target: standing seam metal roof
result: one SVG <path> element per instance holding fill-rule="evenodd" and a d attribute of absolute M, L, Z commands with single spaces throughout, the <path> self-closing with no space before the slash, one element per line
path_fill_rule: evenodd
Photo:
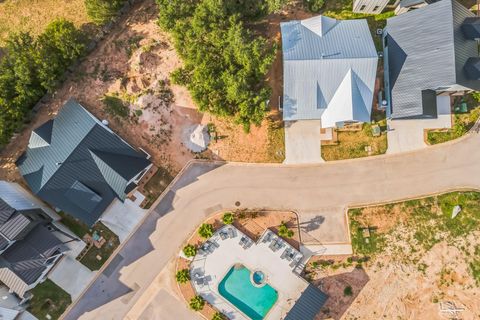
<path fill-rule="evenodd" d="M 123 201 L 128 182 L 144 169 L 150 165 L 150 161 L 146 159 L 145 154 L 136 151 L 123 140 L 102 124 L 74 100 L 69 100 L 61 110 L 53 122 L 51 142 L 49 146 L 36 148 L 28 148 L 24 155 L 17 161 L 17 166 L 32 190 L 45 201 L 91 225 L 95 222 L 116 196 Z M 66 194 L 71 188 L 77 180 L 95 193 L 102 199 L 99 203 L 96 199 L 90 198 L 93 202 L 83 204 L 72 202 Z M 73 192 L 82 192 L 78 188 Z M 87 202 L 89 197 L 84 197 Z"/>
<path fill-rule="evenodd" d="M 392 114 L 392 118 L 436 117 L 436 105 L 434 110 L 430 110 L 432 106 L 422 104 L 422 91 L 429 90 L 441 90 L 457 85 L 477 90 L 480 89 L 480 82 L 467 80 L 463 71 L 463 66 L 469 57 L 478 55 L 475 41 L 465 39 L 460 27 L 466 17 L 475 16 L 470 11 L 453 0 L 443 0 L 415 10 L 388 19 L 386 29 L 387 37 L 389 80 Z"/>
<path fill-rule="evenodd" d="M 368 116 L 371 110 L 378 57 L 366 20 L 336 20 L 320 16 L 301 21 L 292 21 L 281 24 L 283 61 L 284 67 L 284 91 L 283 116 L 284 120 L 306 120 L 321 119 L 322 115 L 330 103 L 345 77 L 351 72 L 355 75 L 356 85 L 359 89 L 360 95 L 356 95 L 364 101 L 353 101 L 353 106 L 368 106 Z M 318 33 L 323 29 L 317 26 L 311 20 L 316 18 L 317 24 L 328 23 L 325 34 Z M 338 121 L 355 120 L 364 121 L 364 119 L 347 119 L 340 111 L 336 113 Z M 311 28 L 315 28 L 312 32 Z"/>

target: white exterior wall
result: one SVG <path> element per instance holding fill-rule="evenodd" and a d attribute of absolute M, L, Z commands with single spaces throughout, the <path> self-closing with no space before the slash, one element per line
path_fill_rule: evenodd
<path fill-rule="evenodd" d="M 389 2 L 389 0 L 354 0 L 353 5 L 353 12 L 358 13 L 374 14 L 378 14 L 382 12 Z"/>

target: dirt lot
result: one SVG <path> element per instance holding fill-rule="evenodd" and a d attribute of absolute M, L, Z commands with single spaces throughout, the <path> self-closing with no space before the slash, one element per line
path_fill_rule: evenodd
<path fill-rule="evenodd" d="M 100 119 L 108 120 L 112 129 L 131 144 L 144 149 L 151 154 L 155 164 L 175 174 L 188 161 L 193 158 L 222 159 L 236 161 L 261 162 L 281 162 L 283 158 L 283 129 L 277 112 L 273 111 L 260 128 L 254 126 L 248 135 L 241 128 L 227 119 L 220 119 L 199 113 L 186 88 L 169 84 L 169 74 L 181 64 L 168 36 L 156 25 L 157 9 L 153 0 L 146 0 L 133 7 L 129 15 L 121 19 L 113 30 L 100 44 L 78 67 L 54 93 L 51 99 L 41 102 L 42 107 L 23 131 L 12 140 L 1 152 L 1 160 L 0 179 L 19 181 L 20 177 L 14 162 L 26 148 L 31 130 L 56 115 L 61 107 L 69 98 L 73 97 Z M 199 123 L 205 124 L 213 123 L 216 129 L 218 139 L 213 141 L 208 150 L 200 154 L 195 154 L 183 147 L 184 132 L 186 128 Z M 129 108 L 129 117 L 122 117 L 107 111 L 101 99 L 106 95 L 119 97 Z M 278 39 L 280 18 L 272 15 L 272 23 L 262 26 L 264 32 L 276 34 Z M 277 83 L 281 74 L 277 61 L 268 80 Z M 165 84 L 164 89 L 173 93 L 172 99 L 165 99 L 163 91 L 159 93 L 159 84 Z"/>
<path fill-rule="evenodd" d="M 479 295 L 480 277 L 480 212 L 478 206 L 479 193 L 454 193 L 396 204 L 360 209 L 350 212 L 352 236 L 352 244 L 357 255 L 353 257 L 317 257 L 309 262 L 305 274 L 330 296 L 318 319 L 370 319 L 374 318 L 395 319 L 478 319 L 480 315 Z M 451 219 L 452 207 L 459 203 L 463 209 L 456 218 Z M 369 228 L 369 241 L 366 240 L 365 228 Z"/>
<path fill-rule="evenodd" d="M 41 33 L 47 24 L 56 18 L 64 18 L 73 22 L 78 27 L 85 23 L 89 23 L 84 4 L 84 0 L 6 0 L 0 2 L 0 47 L 10 32 L 28 31 L 35 35 Z"/>

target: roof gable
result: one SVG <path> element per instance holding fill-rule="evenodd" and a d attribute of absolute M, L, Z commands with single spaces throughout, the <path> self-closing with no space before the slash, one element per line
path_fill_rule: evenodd
<path fill-rule="evenodd" d="M 301 22 L 302 25 L 319 36 L 323 36 L 327 34 L 328 31 L 334 27 L 337 22 L 337 20 L 332 18 L 321 15 L 322 16 L 318 16 L 303 20 Z"/>
<path fill-rule="evenodd" d="M 366 106 L 360 91 L 358 82 L 359 80 L 351 69 L 349 69 L 341 83 L 337 89 L 328 107 L 322 115 L 321 118 L 322 127 L 335 127 L 338 122 L 349 121 L 370 122 L 370 111 L 371 109 Z"/>
<path fill-rule="evenodd" d="M 358 78 L 358 82 L 356 97 L 361 97 L 363 105 L 368 107 L 367 114 L 370 114 L 372 104 L 378 57 L 366 19 L 350 20 L 337 20 L 322 16 L 318 16 L 313 18 L 301 21 L 292 21 L 281 24 L 284 73 L 283 119 L 287 121 L 294 120 L 306 120 L 321 119 L 323 113 L 332 105 L 332 100 L 350 69 Z M 353 119 L 344 119 L 337 117 L 337 121 L 344 121 Z M 330 112 L 336 113 L 335 109 Z"/>
<path fill-rule="evenodd" d="M 53 122 L 52 140 L 49 146 L 40 148 L 28 148 L 26 152 L 17 162 L 17 166 L 32 190 L 41 198 L 52 205 L 80 219 L 90 225 L 96 221 L 106 207 L 117 197 L 121 199 L 125 198 L 125 190 L 131 179 L 137 175 L 150 164 L 145 155 L 136 151 L 127 143 L 102 124 L 75 101 L 70 100 L 59 113 Z M 88 196 L 86 189 L 92 190 L 101 200 L 96 204 L 98 198 Z M 83 202 L 75 199 L 79 194 L 88 198 L 92 200 Z M 81 181 L 82 187 L 75 181 Z"/>

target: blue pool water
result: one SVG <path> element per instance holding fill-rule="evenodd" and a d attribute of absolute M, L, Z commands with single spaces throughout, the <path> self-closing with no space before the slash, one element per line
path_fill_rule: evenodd
<path fill-rule="evenodd" d="M 265 281 L 265 277 L 262 271 L 257 271 L 253 273 L 253 280 L 255 284 L 260 285 L 264 283 Z"/>
<path fill-rule="evenodd" d="M 260 288 L 254 286 L 251 282 L 250 277 L 251 271 L 243 266 L 233 266 L 220 283 L 218 289 L 220 294 L 237 308 L 250 318 L 253 320 L 262 320 L 275 303 L 278 297 L 278 293 L 270 285 L 266 284 Z"/>

